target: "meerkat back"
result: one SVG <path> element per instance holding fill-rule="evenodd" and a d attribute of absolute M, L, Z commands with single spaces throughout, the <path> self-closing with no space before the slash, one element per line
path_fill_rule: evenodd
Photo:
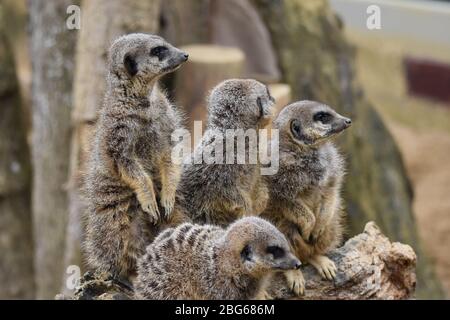
<path fill-rule="evenodd" d="M 262 211 L 261 200 L 268 198 L 267 190 L 259 179 L 259 162 L 250 163 L 249 152 L 257 152 L 258 137 L 258 129 L 263 128 L 271 118 L 271 111 L 273 100 L 266 86 L 254 80 L 244 79 L 231 79 L 221 83 L 212 90 L 208 100 L 208 120 L 205 133 L 192 158 L 192 162 L 183 168 L 179 191 L 180 204 L 184 211 L 195 221 L 201 223 L 210 223 L 225 226 L 242 216 L 258 214 L 257 210 Z M 252 141 L 254 149 L 244 142 L 243 146 L 240 150 L 237 142 L 241 137 L 245 141 L 245 134 L 252 135 L 257 138 Z M 211 154 L 217 156 L 219 151 L 221 156 L 218 163 L 206 160 L 205 157 Z M 244 155 L 246 161 L 243 165 L 236 161 L 239 154 Z M 231 144 L 237 146 L 230 151 L 226 146 Z M 254 203 L 257 198 L 259 203 Z"/>
<path fill-rule="evenodd" d="M 147 247 L 147 252 L 139 261 L 138 274 L 135 284 L 136 299 L 257 299 L 267 298 L 266 287 L 271 276 L 278 270 L 296 269 L 300 266 L 300 262 L 291 252 L 286 238 L 270 223 L 257 217 L 248 217 L 237 220 L 225 230 L 216 226 L 184 224 L 173 229 L 168 229 L 158 236 L 152 244 Z"/>

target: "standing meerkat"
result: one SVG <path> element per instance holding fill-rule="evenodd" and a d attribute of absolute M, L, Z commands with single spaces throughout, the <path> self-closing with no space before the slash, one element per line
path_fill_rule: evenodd
<path fill-rule="evenodd" d="M 258 81 L 249 79 L 230 79 L 219 84 L 212 90 L 208 100 L 208 119 L 205 133 L 191 158 L 192 164 L 184 165 L 178 193 L 180 207 L 195 221 L 201 223 L 207 223 L 225 226 L 239 218 L 248 215 L 256 215 L 262 212 L 268 199 L 268 191 L 265 184 L 261 182 L 259 159 L 250 164 L 251 157 L 255 161 L 253 156 L 258 154 L 257 149 L 259 134 L 258 130 L 263 128 L 271 121 L 273 100 L 267 87 Z M 200 164 L 195 162 L 208 152 L 205 150 L 214 150 L 211 152 L 223 152 L 223 163 L 208 163 L 203 159 Z M 232 162 L 225 161 L 231 157 Z M 239 162 L 239 158 L 246 162 Z"/>
<path fill-rule="evenodd" d="M 84 245 L 87 256 L 88 265 L 99 272 L 107 272 L 118 278 L 126 279 L 135 272 L 137 258 L 143 254 L 146 246 L 164 226 L 174 224 L 183 218 L 178 214 L 172 214 L 175 198 L 175 193 L 179 178 L 179 170 L 171 160 L 171 152 L 172 148 L 171 135 L 173 131 L 181 126 L 181 117 L 158 86 L 158 79 L 163 75 L 175 70 L 189 58 L 187 54 L 169 44 L 161 37 L 145 34 L 129 34 L 116 39 L 109 50 L 107 89 L 97 124 L 96 131 L 87 166 L 85 192 L 88 204 L 86 238 Z"/>
<path fill-rule="evenodd" d="M 271 277 L 276 271 L 300 268 L 300 261 L 291 253 L 289 245 L 284 235 L 268 222 L 256 217 L 247 217 L 236 221 L 225 230 L 219 227 L 210 225 L 195 225 L 186 223 L 174 228 L 167 229 L 157 237 L 153 243 L 147 247 L 146 254 L 138 261 L 138 275 L 135 282 L 135 294 L 138 299 L 259 299 L 268 298 L 265 290 L 270 281 Z"/>
<path fill-rule="evenodd" d="M 331 280 L 335 277 L 336 269 L 334 263 L 324 255 L 341 243 L 342 239 L 343 228 L 341 223 L 342 213 L 340 192 L 345 171 L 343 158 L 330 140 L 351 125 L 351 120 L 340 115 L 327 105 L 312 101 L 301 101 L 289 105 L 284 108 L 274 122 L 273 127 L 279 130 L 279 171 L 274 175 L 266 177 L 270 192 L 269 202 L 262 216 L 275 224 L 286 236 L 291 244 L 296 255 L 303 262 L 308 262 L 315 267 L 323 277 Z M 286 273 L 288 284 L 297 295 L 304 293 L 304 280 L 300 269 Z"/>

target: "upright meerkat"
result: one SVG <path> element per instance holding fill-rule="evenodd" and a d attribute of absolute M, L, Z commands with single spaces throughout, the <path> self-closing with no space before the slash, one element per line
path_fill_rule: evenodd
<path fill-rule="evenodd" d="M 137 299 L 261 299 L 268 298 L 265 290 L 273 273 L 282 270 L 300 268 L 300 261 L 291 253 L 289 245 L 284 235 L 268 222 L 256 217 L 247 217 L 236 221 L 225 230 L 219 227 L 210 225 L 195 225 L 186 223 L 174 228 L 167 229 L 157 237 L 153 243 L 147 247 L 146 254 L 138 261 L 138 275 L 134 286 Z"/>
<path fill-rule="evenodd" d="M 174 224 L 183 218 L 178 214 L 172 214 L 175 198 L 175 193 L 179 178 L 179 169 L 171 160 L 171 152 L 172 148 L 171 135 L 174 130 L 181 126 L 181 117 L 158 86 L 158 79 L 163 75 L 175 70 L 189 58 L 187 54 L 169 44 L 161 37 L 145 34 L 129 34 L 116 39 L 109 50 L 107 89 L 99 117 L 87 167 L 85 192 L 88 204 L 86 237 L 85 246 L 89 266 L 100 272 L 107 272 L 118 278 L 126 279 L 135 272 L 137 258 L 143 254 L 146 246 L 164 226 Z"/>
<path fill-rule="evenodd" d="M 284 108 L 274 122 L 273 127 L 279 130 L 279 170 L 277 174 L 266 177 L 270 192 L 269 201 L 266 210 L 260 215 L 272 222 L 285 234 L 298 258 L 303 262 L 308 262 L 315 267 L 322 276 L 330 280 L 335 277 L 336 268 L 333 262 L 324 255 L 329 251 L 339 245 L 342 239 L 342 229 L 341 218 L 342 214 L 340 190 L 345 172 L 344 160 L 330 140 L 351 125 L 351 120 L 340 115 L 327 105 L 312 101 L 301 101 L 289 105 Z M 296 294 L 304 294 L 304 280 L 300 269 L 286 273 L 289 285 Z"/>
<path fill-rule="evenodd" d="M 250 164 L 251 154 L 257 156 L 258 134 L 258 129 L 264 128 L 271 121 L 273 100 L 267 87 L 258 81 L 249 79 L 230 79 L 219 84 L 211 92 L 208 102 L 208 118 L 206 130 L 201 141 L 195 150 L 192 157 L 193 164 L 184 165 L 178 193 L 180 206 L 195 222 L 215 224 L 225 226 L 239 218 L 248 215 L 256 215 L 264 210 L 268 197 L 268 191 L 265 184 L 261 182 L 259 159 Z M 208 163 L 201 157 L 206 155 L 208 149 L 214 153 L 223 151 L 223 163 Z M 251 138 L 246 143 L 246 135 Z M 238 162 L 239 157 L 246 162 Z M 232 159 L 232 163 L 227 162 L 226 159 Z M 196 163 L 199 158 L 201 163 Z"/>

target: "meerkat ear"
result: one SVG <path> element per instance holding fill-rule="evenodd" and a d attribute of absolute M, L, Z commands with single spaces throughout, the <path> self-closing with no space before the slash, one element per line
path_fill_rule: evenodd
<path fill-rule="evenodd" d="M 127 70 L 128 74 L 133 77 L 134 76 L 137 74 L 138 70 L 138 66 L 136 61 L 132 55 L 131 53 L 126 53 L 128 54 L 125 54 L 123 62 L 126 70 Z"/>

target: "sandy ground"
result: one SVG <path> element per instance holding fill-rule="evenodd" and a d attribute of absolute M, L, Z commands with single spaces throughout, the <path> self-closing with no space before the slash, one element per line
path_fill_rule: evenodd
<path fill-rule="evenodd" d="M 402 152 L 406 167 L 414 189 L 414 208 L 419 232 L 426 250 L 435 265 L 437 275 L 441 279 L 448 296 L 450 296 L 450 163 L 449 159 L 450 147 L 450 135 L 445 132 L 423 132 L 390 122 L 389 127 L 395 138 Z"/>
<path fill-rule="evenodd" d="M 384 37 L 370 37 L 366 34 L 348 32 L 348 36 L 351 42 L 357 46 L 356 69 L 359 82 L 368 98 L 374 105 L 384 119 L 397 142 L 403 156 L 407 171 L 412 183 L 415 196 L 413 205 L 419 233 L 426 251 L 434 264 L 436 272 L 450 298 L 450 105 L 441 104 L 433 101 L 412 97 L 407 94 L 402 59 L 405 56 L 425 57 L 448 63 L 450 63 L 450 48 L 414 42 L 410 39 L 399 39 Z"/>

